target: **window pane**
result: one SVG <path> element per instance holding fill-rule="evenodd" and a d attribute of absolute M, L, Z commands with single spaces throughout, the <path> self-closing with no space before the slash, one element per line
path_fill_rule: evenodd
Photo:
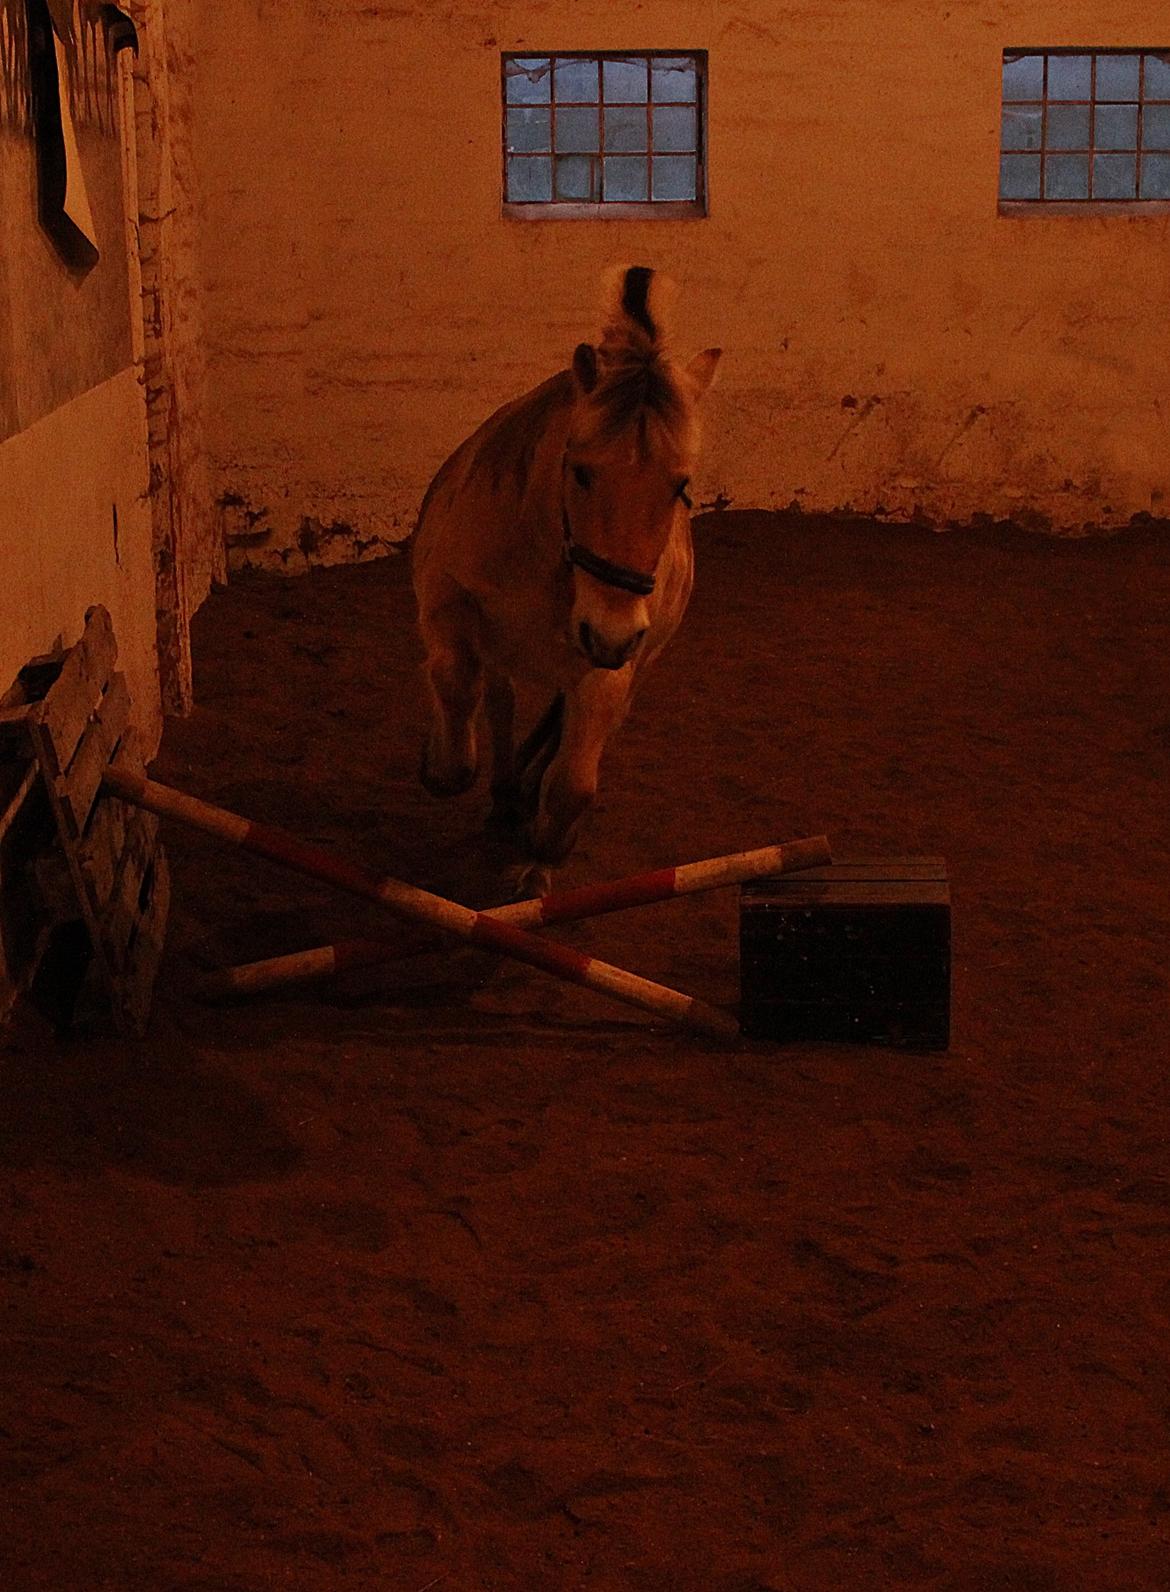
<path fill-rule="evenodd" d="M 1088 156 L 1074 155 L 1049 156 L 1045 162 L 1045 199 L 1083 199 L 1089 197 Z"/>
<path fill-rule="evenodd" d="M 1170 200 L 1170 155 L 1152 154 L 1143 158 L 1140 196 L 1145 199 L 1163 199 Z"/>
<path fill-rule="evenodd" d="M 608 157 L 604 162 L 604 199 L 610 201 L 645 201 L 648 197 L 648 163 L 646 157 Z"/>
<path fill-rule="evenodd" d="M 656 157 L 652 164 L 652 199 L 657 200 L 694 200 L 697 196 L 697 159 L 693 156 Z"/>
<path fill-rule="evenodd" d="M 507 160 L 507 196 L 509 201 L 518 202 L 549 201 L 552 196 L 551 161 L 548 157 L 537 156 L 533 157 L 512 157 Z"/>
<path fill-rule="evenodd" d="M 1000 164 L 1000 197 L 1007 199 L 1040 199 L 1040 157 L 1031 155 L 1003 155 Z"/>
<path fill-rule="evenodd" d="M 550 62 L 548 58 L 526 58 L 507 60 L 505 68 L 506 98 L 509 104 L 548 102 L 550 98 Z"/>
<path fill-rule="evenodd" d="M 557 151 L 594 152 L 599 149 L 599 111 L 593 108 L 562 108 L 558 106 L 555 125 L 555 146 Z"/>
<path fill-rule="evenodd" d="M 693 151 L 697 148 L 696 137 L 696 112 L 694 107 L 686 106 L 655 108 L 653 112 L 653 146 L 655 150 L 684 151 Z"/>
<path fill-rule="evenodd" d="M 648 121 L 646 111 L 638 107 L 621 108 L 607 107 L 605 111 L 605 150 L 610 151 L 645 151 L 648 146 Z"/>
<path fill-rule="evenodd" d="M 598 64 L 596 59 L 578 59 L 557 57 L 554 74 L 555 96 L 558 101 L 598 101 Z"/>
<path fill-rule="evenodd" d="M 604 96 L 607 101 L 645 103 L 648 97 L 648 62 L 644 59 L 618 59 L 603 61 Z"/>
<path fill-rule="evenodd" d="M 1147 99 L 1170 100 L 1170 53 L 1164 54 L 1147 53 L 1144 58 L 1144 94 Z"/>
<path fill-rule="evenodd" d="M 594 188 L 594 176 L 596 162 L 587 155 L 558 156 L 555 164 L 556 198 L 560 200 L 595 201 L 600 197 Z"/>
<path fill-rule="evenodd" d="M 651 96 L 658 103 L 694 102 L 697 98 L 695 64 L 690 58 L 663 58 L 652 59 L 651 66 Z"/>
<path fill-rule="evenodd" d="M 1170 150 L 1170 106 L 1160 105 L 1148 105 L 1143 107 L 1142 120 L 1142 142 L 1145 149 Z"/>
<path fill-rule="evenodd" d="M 1085 100 L 1090 99 L 1092 57 L 1088 55 L 1054 55 L 1048 57 L 1048 95 L 1050 99 Z"/>
<path fill-rule="evenodd" d="M 1093 169 L 1093 196 L 1098 199 L 1113 198 L 1121 199 L 1136 197 L 1136 156 L 1132 154 L 1095 155 Z"/>
<path fill-rule="evenodd" d="M 1058 105 L 1049 107 L 1047 122 L 1047 144 L 1049 148 L 1064 149 L 1072 148 L 1087 149 L 1089 144 L 1089 108 L 1085 106 Z"/>
<path fill-rule="evenodd" d="M 1135 149 L 1137 141 L 1137 105 L 1112 104 L 1097 107 L 1095 113 L 1094 146 L 1101 149 Z"/>
<path fill-rule="evenodd" d="M 507 132 L 507 146 L 509 151 L 547 151 L 550 146 L 550 112 L 547 107 L 515 108 L 509 107 L 506 114 Z"/>
<path fill-rule="evenodd" d="M 1112 101 L 1137 100 L 1139 91 L 1139 72 L 1140 56 L 1133 55 L 1098 55 L 1096 69 L 1096 99 Z"/>
<path fill-rule="evenodd" d="M 1006 150 L 1024 150 L 1040 148 L 1042 115 L 1040 106 L 1012 106 L 1004 108 L 1003 119 L 1002 148 Z"/>
<path fill-rule="evenodd" d="M 1043 97 L 1043 55 L 1005 56 L 1003 66 L 1003 99 L 1008 100 L 1034 100 Z"/>

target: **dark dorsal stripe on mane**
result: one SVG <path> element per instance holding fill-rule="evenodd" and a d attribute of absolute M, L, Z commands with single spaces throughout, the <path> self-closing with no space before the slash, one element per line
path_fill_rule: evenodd
<path fill-rule="evenodd" d="M 628 269 L 625 274 L 622 298 L 622 308 L 632 321 L 642 329 L 652 341 L 657 339 L 658 330 L 649 312 L 648 299 L 650 284 L 654 273 L 652 269 L 642 266 L 635 266 Z"/>

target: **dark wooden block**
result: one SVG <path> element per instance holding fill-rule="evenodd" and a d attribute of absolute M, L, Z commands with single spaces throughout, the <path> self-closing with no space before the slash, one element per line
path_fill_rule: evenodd
<path fill-rule="evenodd" d="M 945 1049 L 949 1042 L 950 972 L 950 899 L 944 860 L 916 857 L 884 860 L 843 860 L 829 866 L 744 883 L 740 893 L 741 1021 L 745 1034 L 785 1041 L 820 1040 Z"/>

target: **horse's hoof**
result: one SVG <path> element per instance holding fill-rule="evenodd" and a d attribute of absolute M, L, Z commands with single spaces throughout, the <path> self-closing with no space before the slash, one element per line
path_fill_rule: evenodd
<path fill-rule="evenodd" d="M 546 865 L 538 863 L 526 863 L 509 870 L 508 877 L 511 901 L 519 901 L 542 897 L 550 892 L 552 880 L 551 869 Z"/>
<path fill-rule="evenodd" d="M 419 770 L 420 782 L 430 795 L 440 798 L 454 797 L 465 793 L 475 782 L 477 770 L 475 765 L 459 765 L 449 775 L 441 776 L 430 770 L 428 752 L 424 749 Z"/>

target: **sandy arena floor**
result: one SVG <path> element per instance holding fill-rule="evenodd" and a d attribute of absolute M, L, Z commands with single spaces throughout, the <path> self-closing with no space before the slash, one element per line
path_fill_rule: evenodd
<path fill-rule="evenodd" d="M 794 1592 L 923 1587 L 948 1592 L 1150 1592 L 1170 1585 L 1170 1105 L 1166 1082 L 1170 929 L 1170 540 L 1153 530 L 1063 543 L 1004 529 L 949 534 L 731 512 L 697 524 L 699 575 L 691 613 L 609 755 L 600 806 L 565 884 L 825 831 L 840 855 L 938 853 L 951 869 L 955 947 L 953 1047 L 947 1055 L 832 1047 L 719 1051 L 535 973 L 382 924 L 413 955 L 392 967 L 228 1008 L 195 998 L 206 969 L 379 926 L 375 911 L 172 827 L 176 911 L 150 1042 L 54 1045 L 29 1017 L 8 1038 L 1 1072 L 0 1581 L 9 1592 L 253 1592 L 349 1588 L 396 1592 Z M 480 833 L 486 793 L 439 804 L 415 783 L 422 720 L 407 564 L 403 558 L 289 580 L 238 578 L 196 620 L 197 712 L 169 725 L 156 777 L 319 840 L 368 866 L 485 905 L 510 857 Z M 734 891 L 559 929 L 560 938 L 719 1003 L 738 995 Z"/>

